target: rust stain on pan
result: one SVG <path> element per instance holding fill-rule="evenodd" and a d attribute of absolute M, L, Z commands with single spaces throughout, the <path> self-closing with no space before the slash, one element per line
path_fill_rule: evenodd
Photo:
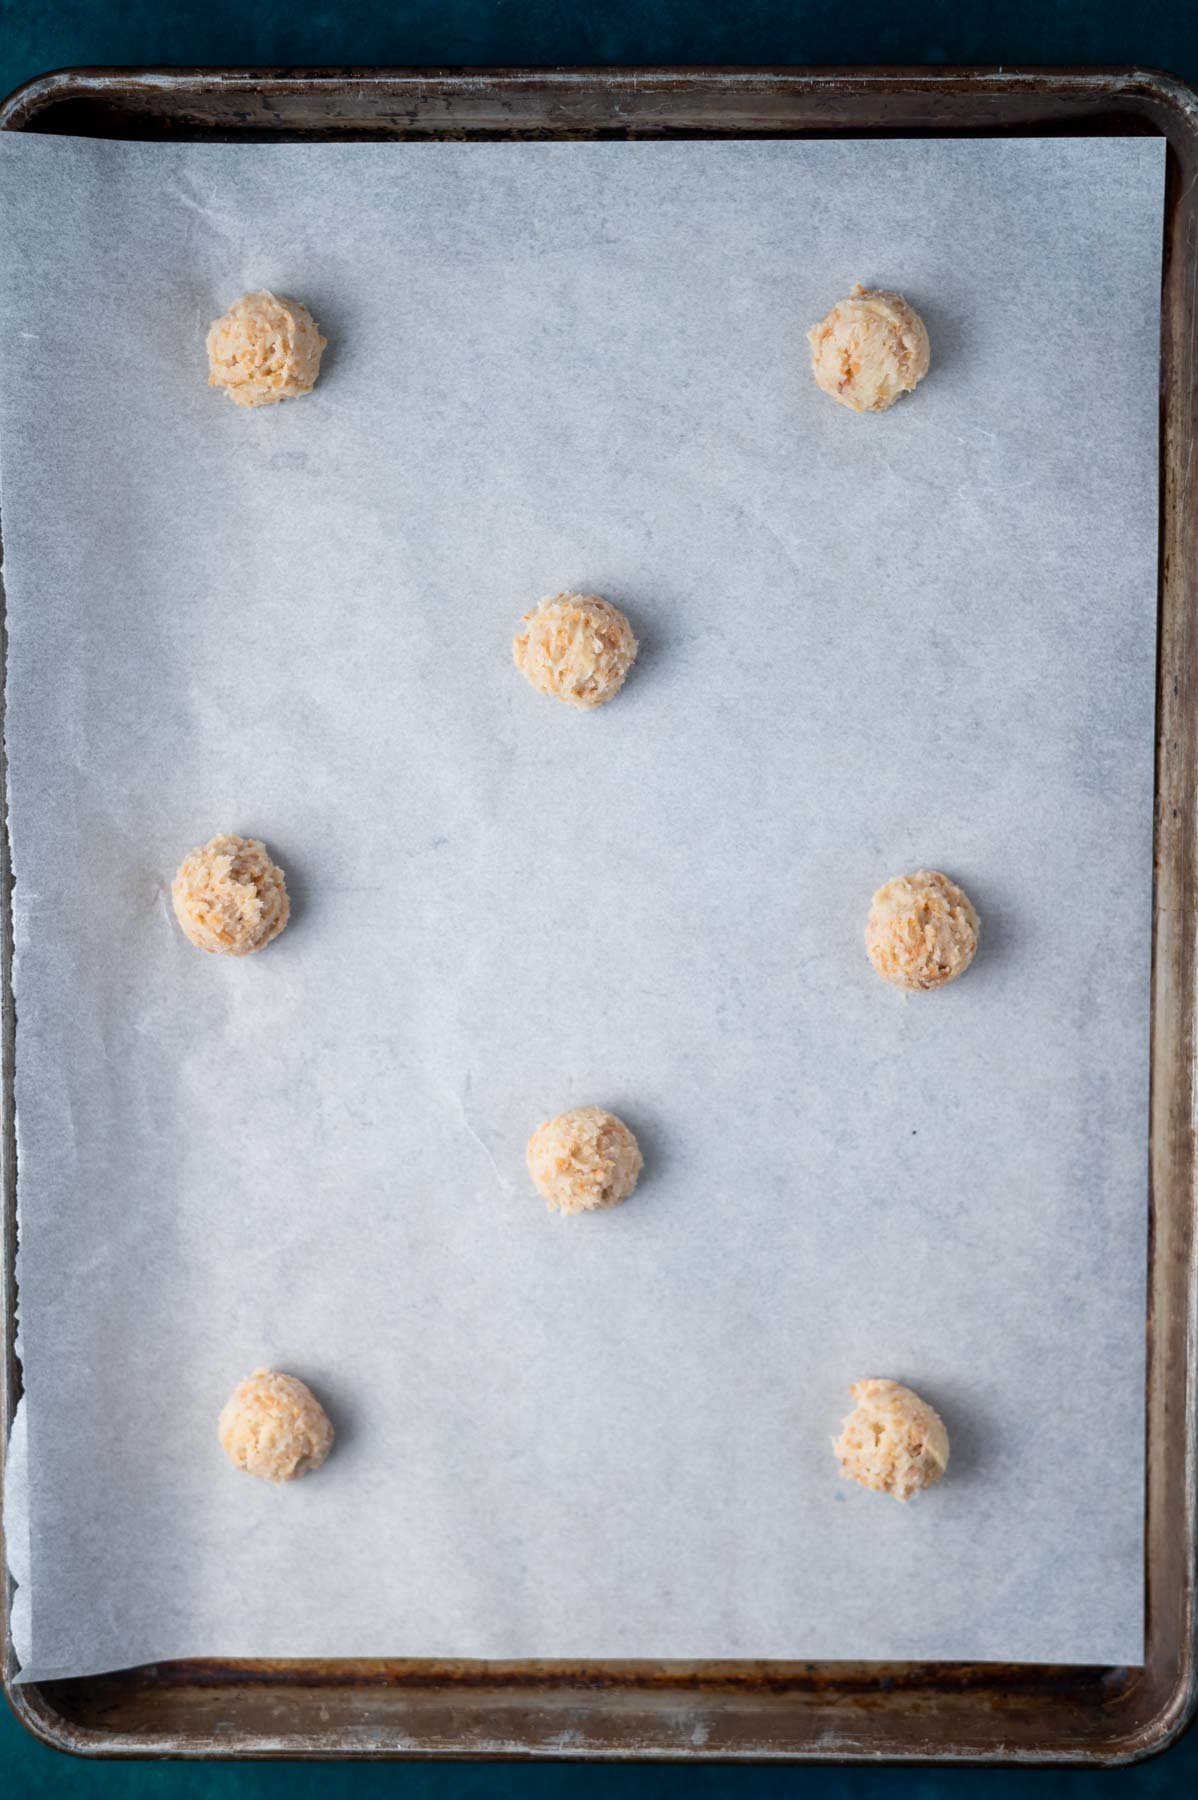
<path fill-rule="evenodd" d="M 772 1693 L 836 1694 L 855 1703 L 890 1705 L 894 1695 L 941 1694 L 950 1688 L 960 1692 L 986 1691 L 999 1699 L 1053 1687 L 1067 1692 L 1086 1679 L 1119 1688 L 1126 1683 L 1127 1670 L 1098 1671 L 1074 1666 L 937 1663 L 884 1666 L 875 1664 L 706 1662 L 697 1664 L 638 1662 L 595 1663 L 538 1661 L 500 1663 L 467 1660 L 431 1662 L 426 1659 L 250 1660 L 191 1659 L 154 1665 L 141 1672 L 146 1685 L 161 1688 L 185 1686 L 270 1685 L 311 1688 L 410 1687 L 535 1688 L 550 1684 L 596 1690 L 606 1688 L 734 1688 Z"/>

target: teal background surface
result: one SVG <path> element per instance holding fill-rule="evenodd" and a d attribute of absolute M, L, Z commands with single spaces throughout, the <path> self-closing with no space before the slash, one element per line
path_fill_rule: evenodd
<path fill-rule="evenodd" d="M 731 63 L 862 65 L 882 63 L 1089 64 L 1136 63 L 1168 70 L 1198 85 L 1198 0 L 1094 0 L 908 0 L 650 0 L 302 0 L 0 0 L 0 95 L 49 68 L 85 65 L 428 65 Z M 505 1764 L 103 1764 L 67 1758 L 32 1741 L 5 1708 L 0 1708 L 0 1798 L 18 1800 L 61 1794 L 83 1800 L 302 1800 L 314 1795 L 361 1800 L 396 1794 L 426 1800 L 609 1800 L 618 1792 L 628 1800 L 773 1800 L 800 1794 L 814 1800 L 1014 1800 L 1015 1790 L 1042 1800 L 1142 1800 L 1198 1789 L 1198 1730 L 1158 1758 L 1131 1769 L 1090 1774 L 1072 1771 L 537 1765 Z"/>

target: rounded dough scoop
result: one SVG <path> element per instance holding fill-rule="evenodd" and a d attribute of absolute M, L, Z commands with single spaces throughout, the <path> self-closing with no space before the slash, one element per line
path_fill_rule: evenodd
<path fill-rule="evenodd" d="M 284 931 L 291 911 L 282 870 L 271 860 L 262 841 L 223 833 L 188 854 L 175 876 L 171 891 L 173 908 L 183 932 L 196 947 L 208 953 L 241 956 L 258 951 Z"/>
<path fill-rule="evenodd" d="M 905 393 L 912 391 L 930 367 L 930 341 L 922 318 L 900 295 L 882 290 L 866 290 L 859 284 L 808 332 L 814 377 L 818 386 L 839 403 L 856 412 L 878 412 L 888 409 Z"/>
<path fill-rule="evenodd" d="M 260 1368 L 238 1385 L 220 1414 L 218 1429 L 221 1444 L 232 1465 L 255 1477 L 275 1483 L 286 1483 L 322 1466 L 333 1444 L 334 1434 L 331 1423 L 312 1391 L 295 1376 Z"/>
<path fill-rule="evenodd" d="M 871 1378 L 853 1383 L 850 1390 L 857 1406 L 843 1421 L 841 1435 L 832 1443 L 844 1476 L 873 1491 L 887 1493 L 904 1502 L 942 1479 L 949 1463 L 949 1441 L 946 1429 L 937 1412 L 910 1389 L 892 1380 Z"/>
<path fill-rule="evenodd" d="M 888 983 L 910 991 L 926 991 L 941 987 L 958 978 L 971 965 L 978 947 L 980 927 L 977 913 L 962 889 L 939 871 L 924 870 L 886 882 L 874 895 L 865 934 L 867 953 L 876 972 Z"/>
<path fill-rule="evenodd" d="M 616 1116 L 597 1107 L 576 1108 L 541 1124 L 528 1141 L 526 1162 L 535 1185 L 550 1210 L 569 1215 L 615 1206 L 629 1197 L 635 1188 L 644 1164 L 634 1133 Z"/>
<path fill-rule="evenodd" d="M 523 629 L 513 640 L 513 659 L 526 680 L 538 691 L 577 709 L 590 709 L 610 701 L 621 689 L 639 648 L 629 620 L 618 608 L 598 595 L 561 593 L 543 598 L 522 620 Z"/>
<path fill-rule="evenodd" d="M 322 351 L 327 342 L 304 304 L 263 290 L 244 295 L 210 326 L 206 339 L 210 385 L 223 389 L 234 403 L 245 408 L 268 405 L 310 393 L 318 379 Z"/>

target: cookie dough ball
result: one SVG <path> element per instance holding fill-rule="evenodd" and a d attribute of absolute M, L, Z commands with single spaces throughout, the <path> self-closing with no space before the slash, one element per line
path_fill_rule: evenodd
<path fill-rule="evenodd" d="M 817 385 L 842 405 L 858 412 L 877 412 L 888 409 L 903 394 L 912 390 L 929 370 L 930 348 L 927 330 L 919 314 L 900 295 L 880 290 L 866 290 L 859 284 L 807 334 L 812 348 L 812 368 Z"/>
<path fill-rule="evenodd" d="M 289 904 L 283 872 L 271 860 L 262 842 L 229 834 L 217 836 L 185 857 L 174 879 L 171 892 L 175 914 L 186 936 L 195 946 L 210 953 L 243 956 L 259 950 L 282 932 L 288 922 Z"/>
<path fill-rule="evenodd" d="M 540 1125 L 528 1142 L 527 1161 L 532 1180 L 551 1211 L 569 1215 L 617 1205 L 631 1196 L 644 1164 L 635 1136 L 619 1118 L 597 1107 L 582 1107 L 565 1113 Z"/>
<path fill-rule="evenodd" d="M 321 1467 L 329 1452 L 335 1436 L 330 1421 L 310 1389 L 296 1377 L 261 1368 L 239 1384 L 221 1412 L 218 1429 L 221 1444 L 231 1463 L 254 1477 L 276 1483 L 284 1483 Z"/>
<path fill-rule="evenodd" d="M 867 953 L 877 973 L 890 984 L 909 990 L 931 990 L 953 981 L 969 967 L 978 947 L 979 919 L 965 892 L 940 872 L 926 870 L 887 881 L 874 895 L 865 934 Z"/>
<path fill-rule="evenodd" d="M 575 708 L 590 709 L 609 701 L 618 693 L 637 654 L 638 645 L 627 617 L 618 609 L 600 596 L 571 593 L 561 593 L 543 598 L 522 620 L 523 630 L 513 639 L 513 654 L 517 667 L 534 688 Z"/>
<path fill-rule="evenodd" d="M 950 1457 L 947 1429 L 934 1409 L 905 1386 L 888 1379 L 864 1379 L 849 1388 L 857 1406 L 843 1421 L 841 1436 L 832 1445 L 844 1476 L 873 1491 L 887 1493 L 902 1501 L 938 1482 L 945 1472 Z"/>
<path fill-rule="evenodd" d="M 223 388 L 238 406 L 255 407 L 310 393 L 316 382 L 326 341 L 304 304 L 259 290 L 239 298 L 209 329 L 206 342 L 210 370 L 209 385 Z"/>

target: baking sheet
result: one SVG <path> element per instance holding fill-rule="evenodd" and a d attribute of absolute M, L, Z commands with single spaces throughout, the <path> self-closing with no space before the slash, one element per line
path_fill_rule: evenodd
<path fill-rule="evenodd" d="M 0 138 L 0 446 L 9 630 L 8 732 L 18 1020 L 22 1450 L 7 1487 L 25 1679 L 191 1654 L 1139 1660 L 1161 143 L 1139 140 L 226 148 Z M 855 419 L 813 389 L 802 332 L 856 279 L 900 288 L 929 321 L 934 373 L 883 419 Z M 264 834 L 290 875 L 294 924 L 263 956 L 227 965 L 192 951 L 170 919 L 168 880 L 185 849 L 224 828 Z M 586 718 L 535 697 L 511 668 L 507 643 L 523 606 L 558 586 L 603 591 L 633 616 L 644 650 L 619 703 Z M 962 879 L 983 913 L 984 948 L 966 982 L 910 1003 L 876 982 L 860 945 L 869 894 L 888 874 L 926 862 Z M 204 387 L 203 329 L 238 292 L 262 284 L 305 298 L 331 339 L 319 390 L 302 403 L 247 416 Z M 839 1483 L 828 1443 L 862 1373 L 903 1377 L 940 1406 L 954 1439 L 951 1479 L 907 1509 Z M 237 1378 L 263 1361 L 304 1375 L 328 1402 L 340 1439 L 325 1471 L 280 1493 L 238 1477 L 215 1445 L 215 1414 Z M 614 1214 L 549 1219 L 521 1167 L 526 1133 L 546 1114 L 592 1100 L 625 1114 L 647 1152 L 643 1188 Z"/>

